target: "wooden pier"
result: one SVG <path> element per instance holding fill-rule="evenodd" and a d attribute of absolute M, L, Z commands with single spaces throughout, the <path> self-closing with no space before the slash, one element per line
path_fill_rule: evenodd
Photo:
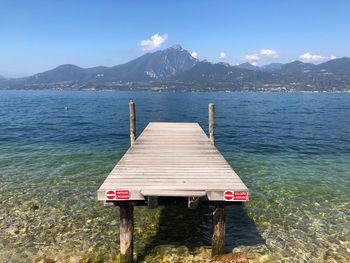
<path fill-rule="evenodd" d="M 115 205 L 120 207 L 120 253 L 122 262 L 133 262 L 133 205 L 146 205 L 151 208 L 185 199 L 189 208 L 194 209 L 200 204 L 213 205 L 213 222 L 212 255 L 224 253 L 225 233 L 225 226 L 224 209 L 225 205 L 239 204 L 249 200 L 249 190 L 214 145 L 214 104 L 209 104 L 209 139 L 198 123 L 158 122 L 150 122 L 140 136 L 136 139 L 135 116 L 135 104 L 131 101 L 129 105 L 130 113 L 130 136 L 131 146 L 104 181 L 98 190 L 98 201 L 104 201 L 106 205 Z"/>

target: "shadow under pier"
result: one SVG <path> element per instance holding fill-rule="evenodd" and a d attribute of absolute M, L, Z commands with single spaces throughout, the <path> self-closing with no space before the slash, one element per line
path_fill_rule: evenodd
<path fill-rule="evenodd" d="M 225 240 L 226 238 L 225 247 L 225 251 L 231 251 L 235 248 L 239 246 L 253 246 L 261 244 L 265 244 L 265 241 L 260 234 L 253 220 L 249 217 L 245 206 L 243 205 L 238 205 L 228 206 L 225 208 L 226 228 L 226 233 Z"/>
<path fill-rule="evenodd" d="M 185 246 L 191 253 L 202 246 L 211 247 L 212 223 L 212 206 L 204 204 L 200 205 L 197 209 L 192 210 L 187 207 L 187 202 L 182 202 L 175 205 L 168 205 L 157 209 L 162 209 L 156 234 L 154 235 L 139 253 L 137 261 L 143 261 L 147 255 L 152 254 L 156 248 L 163 246 L 176 247 Z M 248 216 L 244 205 L 233 205 L 225 207 L 226 223 L 226 234 L 225 251 L 229 252 L 234 248 L 241 245 L 250 246 L 260 244 L 265 244 L 265 240 L 260 235 L 254 223 Z"/>

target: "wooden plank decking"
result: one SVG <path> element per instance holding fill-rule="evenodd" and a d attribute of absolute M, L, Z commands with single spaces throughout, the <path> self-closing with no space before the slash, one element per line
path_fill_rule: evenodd
<path fill-rule="evenodd" d="M 119 201 L 144 200 L 148 196 L 189 197 L 198 197 L 202 200 L 213 201 L 225 201 L 224 192 L 229 191 L 239 194 L 248 195 L 249 190 L 217 149 L 210 141 L 198 123 L 185 123 L 151 122 L 144 130 L 110 173 L 98 191 L 98 201 Z M 121 191 L 121 195 L 112 200 L 107 198 L 107 191 Z M 245 201 L 249 198 L 232 198 L 232 201 Z"/>

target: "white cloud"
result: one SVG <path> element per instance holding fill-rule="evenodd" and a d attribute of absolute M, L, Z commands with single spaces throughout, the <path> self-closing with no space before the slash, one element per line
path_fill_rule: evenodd
<path fill-rule="evenodd" d="M 245 60 L 246 60 L 251 63 L 252 63 L 256 62 L 255 63 L 260 60 L 261 60 L 261 57 L 257 54 L 253 54 L 251 55 L 247 55 L 245 56 Z"/>
<path fill-rule="evenodd" d="M 157 33 L 150 37 L 150 39 L 144 40 L 143 39 L 140 43 L 141 50 L 145 52 L 150 51 L 159 47 L 165 42 L 167 38 L 167 34 L 161 35 L 160 35 Z"/>
<path fill-rule="evenodd" d="M 322 62 L 333 59 L 336 59 L 336 57 L 332 55 L 330 56 L 324 56 L 312 54 L 311 55 L 310 51 L 299 56 L 300 59 L 304 62 L 314 62 L 312 63 Z"/>
<path fill-rule="evenodd" d="M 260 56 L 263 57 L 268 57 L 277 58 L 278 56 L 277 52 L 275 50 L 265 49 L 261 49 L 260 52 Z"/>
<path fill-rule="evenodd" d="M 225 52 L 220 52 L 219 56 L 220 57 L 218 58 L 223 60 L 227 59 L 227 56 Z"/>
<path fill-rule="evenodd" d="M 324 57 L 323 57 L 319 55 L 313 55 L 309 52 L 305 53 L 299 56 L 300 59 L 306 62 L 318 62 L 324 60 Z"/>
<path fill-rule="evenodd" d="M 257 62 L 265 58 L 276 58 L 279 56 L 277 52 L 275 50 L 267 49 L 261 49 L 259 53 L 251 54 L 252 55 L 247 55 L 245 56 L 245 60 L 249 62 L 254 65 L 257 65 Z"/>
<path fill-rule="evenodd" d="M 191 54 L 192 57 L 197 58 L 198 58 L 198 53 L 196 51 L 192 51 Z"/>

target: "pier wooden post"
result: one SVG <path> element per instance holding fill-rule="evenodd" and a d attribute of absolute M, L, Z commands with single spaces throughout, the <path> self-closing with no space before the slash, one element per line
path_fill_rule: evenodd
<path fill-rule="evenodd" d="M 224 253 L 225 237 L 225 220 L 224 209 L 224 205 L 216 205 L 213 211 L 213 225 L 212 246 L 212 256 L 219 255 Z"/>
<path fill-rule="evenodd" d="M 215 105 L 212 103 L 210 103 L 209 106 L 209 135 L 210 141 L 213 145 L 215 142 L 214 136 L 215 128 Z"/>
<path fill-rule="evenodd" d="M 130 140 L 131 146 L 135 143 L 136 137 L 136 129 L 135 125 L 136 119 L 135 108 L 135 104 L 131 99 L 129 103 L 130 122 Z"/>
<path fill-rule="evenodd" d="M 212 247 L 212 256 L 219 255 L 224 253 L 225 237 L 225 222 L 224 205 L 216 205 L 213 211 L 213 224 Z M 211 102 L 209 105 L 209 138 L 211 143 L 215 145 L 215 105 Z"/>
<path fill-rule="evenodd" d="M 133 215 L 134 207 L 130 205 L 123 205 L 121 206 L 120 207 L 120 262 L 123 263 L 132 263 L 133 261 L 133 232 L 134 224 Z"/>

